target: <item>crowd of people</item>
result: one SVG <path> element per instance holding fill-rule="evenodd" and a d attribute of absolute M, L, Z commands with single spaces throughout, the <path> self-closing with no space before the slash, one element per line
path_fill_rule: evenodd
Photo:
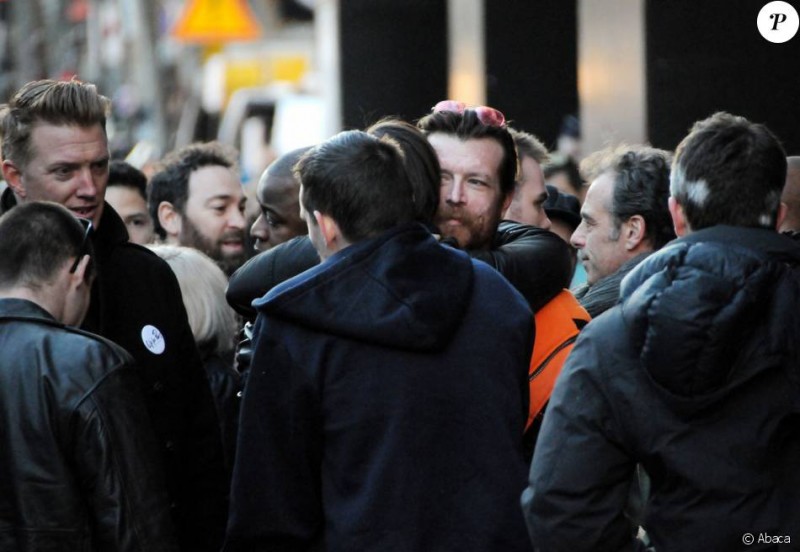
<path fill-rule="evenodd" d="M 281 155 L 262 174 L 255 193 L 260 213 L 249 221 L 234 148 L 218 142 L 195 143 L 167 154 L 151 175 L 110 156 L 105 124 L 110 102 L 89 82 L 44 80 L 27 83 L 0 108 L 4 189 L 0 206 L 0 550 L 242 551 L 277 550 L 382 551 L 789 550 L 800 541 L 800 317 L 800 157 L 789 157 L 768 127 L 722 112 L 697 122 L 673 153 L 641 144 L 619 144 L 579 159 L 577 120 L 569 119 L 569 152 L 552 154 L 533 134 L 511 127 L 500 110 L 444 99 L 414 122 L 388 118 Z"/>

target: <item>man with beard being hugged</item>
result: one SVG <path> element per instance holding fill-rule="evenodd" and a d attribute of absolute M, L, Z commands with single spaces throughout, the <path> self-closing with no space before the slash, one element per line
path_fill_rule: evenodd
<path fill-rule="evenodd" d="M 470 107 L 453 100 L 445 100 L 436 104 L 431 113 L 421 119 L 417 125 L 427 136 L 438 157 L 441 168 L 440 198 L 439 206 L 433 221 L 446 241 L 466 251 L 474 258 L 484 261 L 501 273 L 527 299 L 532 311 L 537 311 L 570 284 L 571 274 L 569 248 L 558 236 L 544 229 L 501 220 L 513 198 L 518 168 L 518 158 L 513 137 L 502 112 L 487 106 Z"/>

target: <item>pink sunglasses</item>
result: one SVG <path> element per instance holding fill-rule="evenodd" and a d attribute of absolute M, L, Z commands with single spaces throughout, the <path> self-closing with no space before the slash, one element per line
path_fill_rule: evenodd
<path fill-rule="evenodd" d="M 437 103 L 432 110 L 433 113 L 444 112 L 449 112 L 461 114 L 468 110 L 474 112 L 483 125 L 495 127 L 504 127 L 506 123 L 503 113 L 498 110 L 488 106 L 467 107 L 465 103 L 454 100 L 444 100 Z"/>

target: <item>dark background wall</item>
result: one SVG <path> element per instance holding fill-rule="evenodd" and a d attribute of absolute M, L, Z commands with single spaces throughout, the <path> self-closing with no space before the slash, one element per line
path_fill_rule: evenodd
<path fill-rule="evenodd" d="M 486 34 L 487 103 L 503 111 L 515 127 L 535 134 L 553 148 L 563 116 L 567 114 L 578 114 L 577 65 L 577 20 L 576 1 L 554 0 L 485 0 Z"/>
<path fill-rule="evenodd" d="M 342 0 L 340 7 L 340 28 L 342 97 L 344 128 L 361 128 L 386 115 L 399 116 L 407 120 L 415 120 L 426 114 L 435 103 L 447 96 L 447 21 L 445 0 Z"/>
<path fill-rule="evenodd" d="M 412 121 L 420 118 L 439 100 L 447 98 L 448 57 L 446 0 L 342 0 L 340 18 L 343 109 L 345 128 L 362 127 L 385 115 L 398 115 Z M 515 126 L 535 134 L 553 146 L 563 115 L 578 113 L 576 1 L 558 0 L 485 0 L 485 33 L 487 80 L 487 103 L 503 111 Z"/>
<path fill-rule="evenodd" d="M 800 34 L 785 44 L 773 44 L 763 39 L 756 28 L 756 16 L 767 0 L 648 0 L 645 4 L 647 124 L 648 139 L 655 146 L 673 150 L 693 122 L 722 109 L 766 124 L 777 134 L 790 154 L 800 154 Z M 340 14 L 343 115 L 346 128 L 362 127 L 388 114 L 414 120 L 425 114 L 436 101 L 447 97 L 447 0 L 342 0 Z M 487 103 L 503 111 L 514 126 L 536 134 L 552 147 L 564 114 L 578 114 L 577 61 L 577 2 L 560 0 L 485 0 Z"/>
<path fill-rule="evenodd" d="M 721 110 L 744 116 L 751 120 L 764 123 L 780 138 L 789 154 L 800 154 L 800 40 L 800 33 L 784 44 L 773 44 L 762 38 L 756 26 L 756 17 L 767 0 L 717 0 L 707 1 L 685 0 L 651 0 L 646 3 L 648 131 L 651 142 L 658 147 L 673 149 L 686 134 L 693 122 Z M 800 4 L 792 2 L 796 9 Z"/>

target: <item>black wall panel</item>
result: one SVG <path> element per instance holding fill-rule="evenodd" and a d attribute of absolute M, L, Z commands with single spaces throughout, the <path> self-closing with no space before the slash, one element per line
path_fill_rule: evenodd
<path fill-rule="evenodd" d="M 534 133 L 549 146 L 553 147 L 563 116 L 569 114 L 578 114 L 577 67 L 577 3 L 573 0 L 485 0 L 486 30 L 487 102 L 505 113 L 515 127 Z"/>
<path fill-rule="evenodd" d="M 786 43 L 776 44 L 766 41 L 758 32 L 756 21 L 760 9 L 766 4 L 766 0 L 650 0 L 646 3 L 648 130 L 650 141 L 657 147 L 674 149 L 694 122 L 720 110 L 731 112 L 765 124 L 781 139 L 789 154 L 800 154 L 800 33 Z M 791 2 L 797 9 L 800 4 Z"/>
<path fill-rule="evenodd" d="M 447 97 L 447 23 L 446 0 L 341 0 L 340 10 L 342 102 L 345 128 L 362 128 L 384 116 L 393 115 L 409 120 L 415 120 L 426 114 L 436 102 Z"/>

